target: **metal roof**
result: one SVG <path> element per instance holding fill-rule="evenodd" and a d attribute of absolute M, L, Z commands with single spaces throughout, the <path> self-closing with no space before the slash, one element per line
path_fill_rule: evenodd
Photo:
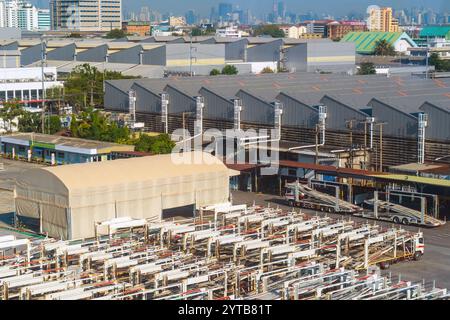
<path fill-rule="evenodd" d="M 445 37 L 450 40 L 450 26 L 448 25 L 446 26 L 427 26 L 422 29 L 419 36 L 422 38 L 431 37 Z"/>
<path fill-rule="evenodd" d="M 344 36 L 341 42 L 354 42 L 356 46 L 356 52 L 361 53 L 369 54 L 374 52 L 377 42 L 382 40 L 386 40 L 389 44 L 394 45 L 401 37 L 410 43 L 413 48 L 417 46 L 414 42 L 406 33 L 400 32 L 350 32 Z"/>

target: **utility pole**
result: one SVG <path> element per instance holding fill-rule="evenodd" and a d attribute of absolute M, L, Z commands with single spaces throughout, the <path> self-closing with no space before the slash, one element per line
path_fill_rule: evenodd
<path fill-rule="evenodd" d="M 42 125 L 42 133 L 45 134 L 45 100 L 46 96 L 45 91 L 45 74 L 44 67 L 46 56 L 45 52 L 46 50 L 45 41 L 43 35 L 41 38 L 41 74 L 42 80 L 41 78 L 42 84 L 42 94 L 41 98 L 42 102 L 42 119 L 41 117 Z"/>
<path fill-rule="evenodd" d="M 388 123 L 384 122 L 382 123 L 378 123 L 375 125 L 380 127 L 380 157 L 380 172 L 383 172 L 383 126 L 387 124 Z"/>
<path fill-rule="evenodd" d="M 351 120 L 346 121 L 346 124 L 348 128 L 350 131 L 350 149 L 349 156 L 351 163 L 350 162 L 352 170 L 353 168 L 353 131 L 354 125 L 353 125 L 356 121 L 355 119 L 351 119 Z"/>
<path fill-rule="evenodd" d="M 319 145 L 318 147 L 319 141 L 319 137 L 320 127 L 317 123 L 316 126 L 315 143 L 315 162 L 317 166 L 319 163 Z"/>

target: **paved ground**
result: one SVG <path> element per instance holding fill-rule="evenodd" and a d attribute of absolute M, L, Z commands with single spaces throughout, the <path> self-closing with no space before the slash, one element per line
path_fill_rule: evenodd
<path fill-rule="evenodd" d="M 424 255 L 421 261 L 413 261 L 406 263 L 401 263 L 391 266 L 388 272 L 392 272 L 393 275 L 402 277 L 402 279 L 413 281 L 421 281 L 425 279 L 427 283 L 435 280 L 437 285 L 440 287 L 450 288 L 450 222 L 443 227 L 432 229 L 422 229 L 426 246 Z M 256 204 L 266 206 L 270 203 L 271 206 L 279 206 L 284 209 L 290 209 L 281 198 L 269 195 L 264 195 L 237 191 L 233 191 L 233 203 L 251 205 L 255 202 Z M 418 227 L 407 226 L 406 229 L 413 231 L 419 231 Z M 342 218 L 342 215 L 336 214 L 327 214 L 331 217 L 336 218 Z M 368 219 L 353 217 L 354 221 L 363 221 Z M 384 222 L 377 222 L 386 226 L 393 225 Z M 324 215 L 324 213 L 309 211 L 310 213 Z M 308 210 L 302 210 L 308 213 Z"/>

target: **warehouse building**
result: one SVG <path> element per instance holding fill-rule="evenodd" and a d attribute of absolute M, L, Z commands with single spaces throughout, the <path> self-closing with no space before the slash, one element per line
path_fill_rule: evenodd
<path fill-rule="evenodd" d="M 152 80 L 116 81 L 107 81 L 105 94 L 106 110 L 128 112 L 127 96 L 131 87 L 136 91 L 136 114 L 138 121 L 144 122 L 148 130 L 169 133 L 184 126 L 193 133 L 193 121 L 197 118 L 196 97 L 203 97 L 203 130 L 236 128 L 237 120 L 242 129 L 275 128 L 275 106 L 280 102 L 283 109 L 281 120 L 281 141 L 287 154 L 291 147 L 315 144 L 316 129 L 321 113 L 326 113 L 326 145 L 320 148 L 346 150 L 351 147 L 357 148 L 366 145 L 377 155 L 370 159 L 373 168 L 380 161 L 384 167 L 397 165 L 418 160 L 419 119 L 424 112 L 428 117 L 428 126 L 425 131 L 425 161 L 431 161 L 450 153 L 450 143 L 448 137 L 450 129 L 446 121 L 450 102 L 450 82 L 446 80 L 424 80 L 411 77 L 357 76 L 346 76 L 334 74 L 300 73 L 280 73 L 276 74 L 185 78 Z M 167 124 L 163 120 L 162 99 L 164 95 Z M 235 106 L 240 106 L 239 118 L 236 118 Z M 383 151 L 380 143 L 383 138 Z"/>
<path fill-rule="evenodd" d="M 189 206 L 194 210 L 204 206 L 229 202 L 229 178 L 237 173 L 230 170 L 218 159 L 208 154 L 194 152 L 184 154 L 182 164 L 172 161 L 171 155 L 165 155 L 126 159 L 100 163 L 81 164 L 75 167 L 71 165 L 30 170 L 24 173 L 18 180 L 15 192 L 16 215 L 20 219 L 39 225 L 42 231 L 52 237 L 63 239 L 70 239 L 94 237 L 94 223 L 122 217 L 128 217 L 138 219 L 149 219 L 156 222 L 161 220 L 165 210 Z"/>
<path fill-rule="evenodd" d="M 253 73 L 259 73 L 265 68 L 269 68 L 274 71 L 281 70 L 300 71 L 353 72 L 355 68 L 355 55 L 354 44 L 333 42 L 327 39 L 315 40 L 282 39 L 254 37 L 235 39 L 211 37 L 192 37 L 192 43 L 190 37 L 129 37 L 122 39 L 113 40 L 103 39 L 84 39 L 78 40 L 50 38 L 46 41 L 44 51 L 47 65 L 57 67 L 59 73 L 65 73 L 70 72 L 72 67 L 84 62 L 96 67 L 109 70 L 135 74 L 151 78 L 161 77 L 164 71 L 168 74 L 182 74 L 208 75 L 212 69 L 221 69 L 226 65 L 231 64 L 237 67 L 240 74 Z M 41 62 L 43 51 L 43 46 L 40 39 L 21 39 L 17 40 L 0 40 L 0 50 L 15 50 L 20 52 L 20 66 L 38 66 Z M 163 72 L 150 72 L 142 67 L 154 67 L 149 70 L 163 70 Z"/>

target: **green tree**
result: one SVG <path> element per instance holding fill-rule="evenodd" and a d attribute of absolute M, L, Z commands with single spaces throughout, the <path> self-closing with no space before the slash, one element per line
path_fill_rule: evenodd
<path fill-rule="evenodd" d="M 375 63 L 369 62 L 365 62 L 361 63 L 358 73 L 360 75 L 367 75 L 376 74 L 376 70 L 374 64 Z"/>
<path fill-rule="evenodd" d="M 275 73 L 274 72 L 274 70 L 269 67 L 265 67 L 261 72 L 263 74 Z"/>
<path fill-rule="evenodd" d="M 383 39 L 376 42 L 375 47 L 374 54 L 380 56 L 395 56 L 396 54 L 394 47 L 387 41 Z"/>
<path fill-rule="evenodd" d="M 222 74 L 225 75 L 237 75 L 238 73 L 238 72 L 237 68 L 233 65 L 226 65 L 222 70 Z"/>
<path fill-rule="evenodd" d="M 18 130 L 21 132 L 40 132 L 41 130 L 41 122 L 42 124 L 41 114 L 38 113 L 24 112 L 22 116 L 20 117 L 19 122 Z"/>
<path fill-rule="evenodd" d="M 171 137 L 167 134 L 163 134 L 156 136 L 150 136 L 143 134 L 134 142 L 136 151 L 147 152 L 154 154 L 166 154 L 171 153 L 176 144 L 169 138 Z"/>
<path fill-rule="evenodd" d="M 221 74 L 220 70 L 216 69 L 212 69 L 210 73 L 211 76 L 216 76 Z"/>
<path fill-rule="evenodd" d="M 10 132 L 13 130 L 13 126 L 14 120 L 23 114 L 23 110 L 20 104 L 17 100 L 12 100 L 3 103 L 3 108 L 0 109 L 0 117 L 3 121 L 3 129 L 8 132 Z"/>
<path fill-rule="evenodd" d="M 60 117 L 56 115 L 52 115 L 48 117 L 47 116 L 46 120 L 48 124 L 45 129 L 46 129 L 46 133 L 50 134 L 54 134 L 62 130 L 61 120 Z"/>
<path fill-rule="evenodd" d="M 87 63 L 76 67 L 75 67 L 64 82 L 64 95 L 65 101 L 69 103 L 78 110 L 84 109 L 90 106 L 103 106 L 104 99 L 103 82 L 107 80 L 132 79 L 137 77 L 127 76 L 123 76 L 120 72 L 108 71 L 101 72 L 96 68 Z"/>
<path fill-rule="evenodd" d="M 256 28 L 254 32 L 254 36 L 270 36 L 274 38 L 283 38 L 285 37 L 285 33 L 276 25 L 263 25 L 257 28 Z"/>
<path fill-rule="evenodd" d="M 110 31 L 105 35 L 105 38 L 110 39 L 118 39 L 126 37 L 128 35 L 122 30 L 118 29 L 114 29 Z"/>
<path fill-rule="evenodd" d="M 202 30 L 199 28 L 194 28 L 193 30 L 192 28 L 191 34 L 193 37 L 202 36 L 203 34 Z"/>
<path fill-rule="evenodd" d="M 434 66 L 436 71 L 439 72 L 449 72 L 450 70 L 450 61 L 444 60 L 443 61 L 437 53 L 432 53 L 429 58 L 429 65 Z"/>

